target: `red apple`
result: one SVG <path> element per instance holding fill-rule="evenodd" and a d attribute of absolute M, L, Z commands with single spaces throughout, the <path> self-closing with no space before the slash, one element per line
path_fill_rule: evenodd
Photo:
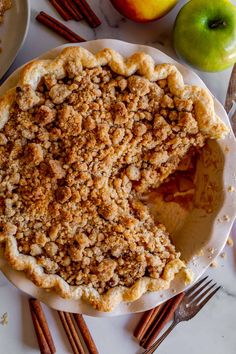
<path fill-rule="evenodd" d="M 149 22 L 158 19 L 166 14 L 177 4 L 178 0 L 120 0 L 111 0 L 111 2 L 114 6 L 121 14 L 130 19 L 137 22 Z"/>

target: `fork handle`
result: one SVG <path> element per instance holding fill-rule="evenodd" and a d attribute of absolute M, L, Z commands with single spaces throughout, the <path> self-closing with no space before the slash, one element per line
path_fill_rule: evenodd
<path fill-rule="evenodd" d="M 173 321 L 173 323 L 171 325 L 163 334 L 150 348 L 146 350 L 143 354 L 153 354 L 155 351 L 164 340 L 176 326 L 179 322 L 177 321 Z"/>

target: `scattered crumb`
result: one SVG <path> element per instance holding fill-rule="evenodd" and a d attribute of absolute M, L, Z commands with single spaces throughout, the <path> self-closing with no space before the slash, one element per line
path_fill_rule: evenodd
<path fill-rule="evenodd" d="M 176 289 L 173 289 L 171 290 L 174 295 L 176 293 Z"/>
<path fill-rule="evenodd" d="M 225 152 L 229 152 L 229 147 L 227 145 L 225 148 Z"/>
<path fill-rule="evenodd" d="M 228 215 L 224 215 L 223 217 L 224 221 L 230 221 L 230 217 Z"/>
<path fill-rule="evenodd" d="M 198 253 L 197 255 L 200 257 L 200 256 L 204 256 L 204 252 L 202 248 Z"/>
<path fill-rule="evenodd" d="M 217 268 L 218 267 L 218 263 L 215 261 L 213 261 L 210 266 L 213 268 Z"/>
<path fill-rule="evenodd" d="M 229 216 L 228 215 L 224 215 L 222 218 L 218 218 L 218 221 L 219 223 L 228 222 L 231 220 Z"/>
<path fill-rule="evenodd" d="M 227 257 L 227 256 L 226 252 L 222 252 L 220 255 L 220 256 L 222 259 L 226 259 Z"/>
<path fill-rule="evenodd" d="M 227 244 L 231 247 L 233 247 L 234 243 L 232 238 L 229 237 L 227 241 Z"/>
<path fill-rule="evenodd" d="M 235 190 L 236 189 L 232 186 L 229 186 L 228 189 L 229 192 L 234 192 Z"/>
<path fill-rule="evenodd" d="M 208 252 L 213 255 L 215 253 L 216 249 L 215 249 L 211 247 L 207 249 Z"/>
<path fill-rule="evenodd" d="M 4 326 L 8 324 L 9 321 L 8 314 L 7 312 L 3 314 L 0 319 L 0 324 Z"/>
<path fill-rule="evenodd" d="M 217 250 L 211 247 L 210 246 L 207 250 L 209 254 L 208 257 L 208 259 L 210 259 L 214 258 L 214 254 L 215 254 Z M 214 261 L 213 262 L 214 264 Z"/>
<path fill-rule="evenodd" d="M 199 268 L 198 257 L 194 256 L 192 260 L 192 262 L 193 266 L 197 268 L 198 266 Z"/>

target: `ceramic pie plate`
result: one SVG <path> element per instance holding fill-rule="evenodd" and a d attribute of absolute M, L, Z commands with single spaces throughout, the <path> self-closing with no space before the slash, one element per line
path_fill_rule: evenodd
<path fill-rule="evenodd" d="M 29 0 L 12 0 L 12 8 L 7 11 L 4 15 L 4 20 L 0 27 L 0 37 L 1 41 L 0 46 L 2 50 L 0 54 L 0 80 L 13 62 L 18 52 L 23 44 L 27 34 L 29 24 L 30 16 L 30 7 Z"/>
<path fill-rule="evenodd" d="M 236 141 L 230 126 L 228 117 L 222 105 L 214 98 L 216 114 L 230 127 L 230 132 L 224 140 L 211 141 L 203 151 L 203 155 L 197 166 L 197 186 L 195 194 L 196 205 L 191 211 L 187 212 L 173 202 L 161 207 L 153 201 L 152 208 L 158 215 L 158 219 L 166 225 L 171 234 L 173 242 L 181 252 L 184 259 L 188 260 L 187 265 L 193 276 L 193 282 L 198 279 L 222 250 L 227 240 L 236 214 L 236 176 L 234 168 L 236 159 Z M 0 255 L 0 268 L 7 278 L 18 288 L 28 294 L 37 298 L 54 309 L 76 313 L 81 313 L 96 317 L 120 315 L 148 310 L 169 299 L 187 287 L 179 276 L 172 282 L 169 290 L 147 293 L 133 303 L 122 303 L 111 313 L 98 312 L 89 305 L 81 300 L 65 300 L 52 291 L 48 292 L 37 287 L 21 272 L 11 269 Z M 173 63 L 183 75 L 185 83 L 200 86 L 206 88 L 202 80 L 193 72 L 157 49 L 146 46 L 108 39 L 91 41 L 80 45 L 94 53 L 104 48 L 109 47 L 118 51 L 125 57 L 131 56 L 134 52 L 143 51 L 152 56 L 156 63 Z M 8 79 L 0 88 L 0 95 L 18 83 L 19 68 Z M 56 48 L 42 55 L 40 59 L 52 59 L 64 48 L 69 45 L 65 45 Z"/>

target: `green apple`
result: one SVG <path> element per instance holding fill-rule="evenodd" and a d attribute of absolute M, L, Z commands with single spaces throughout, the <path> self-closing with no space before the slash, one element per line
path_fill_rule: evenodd
<path fill-rule="evenodd" d="M 179 56 L 191 65 L 203 71 L 208 71 L 213 72 L 223 70 L 232 65 L 236 62 L 236 7 L 228 0 L 190 0 L 180 11 L 175 22 L 173 36 L 174 46 L 176 51 Z"/>

